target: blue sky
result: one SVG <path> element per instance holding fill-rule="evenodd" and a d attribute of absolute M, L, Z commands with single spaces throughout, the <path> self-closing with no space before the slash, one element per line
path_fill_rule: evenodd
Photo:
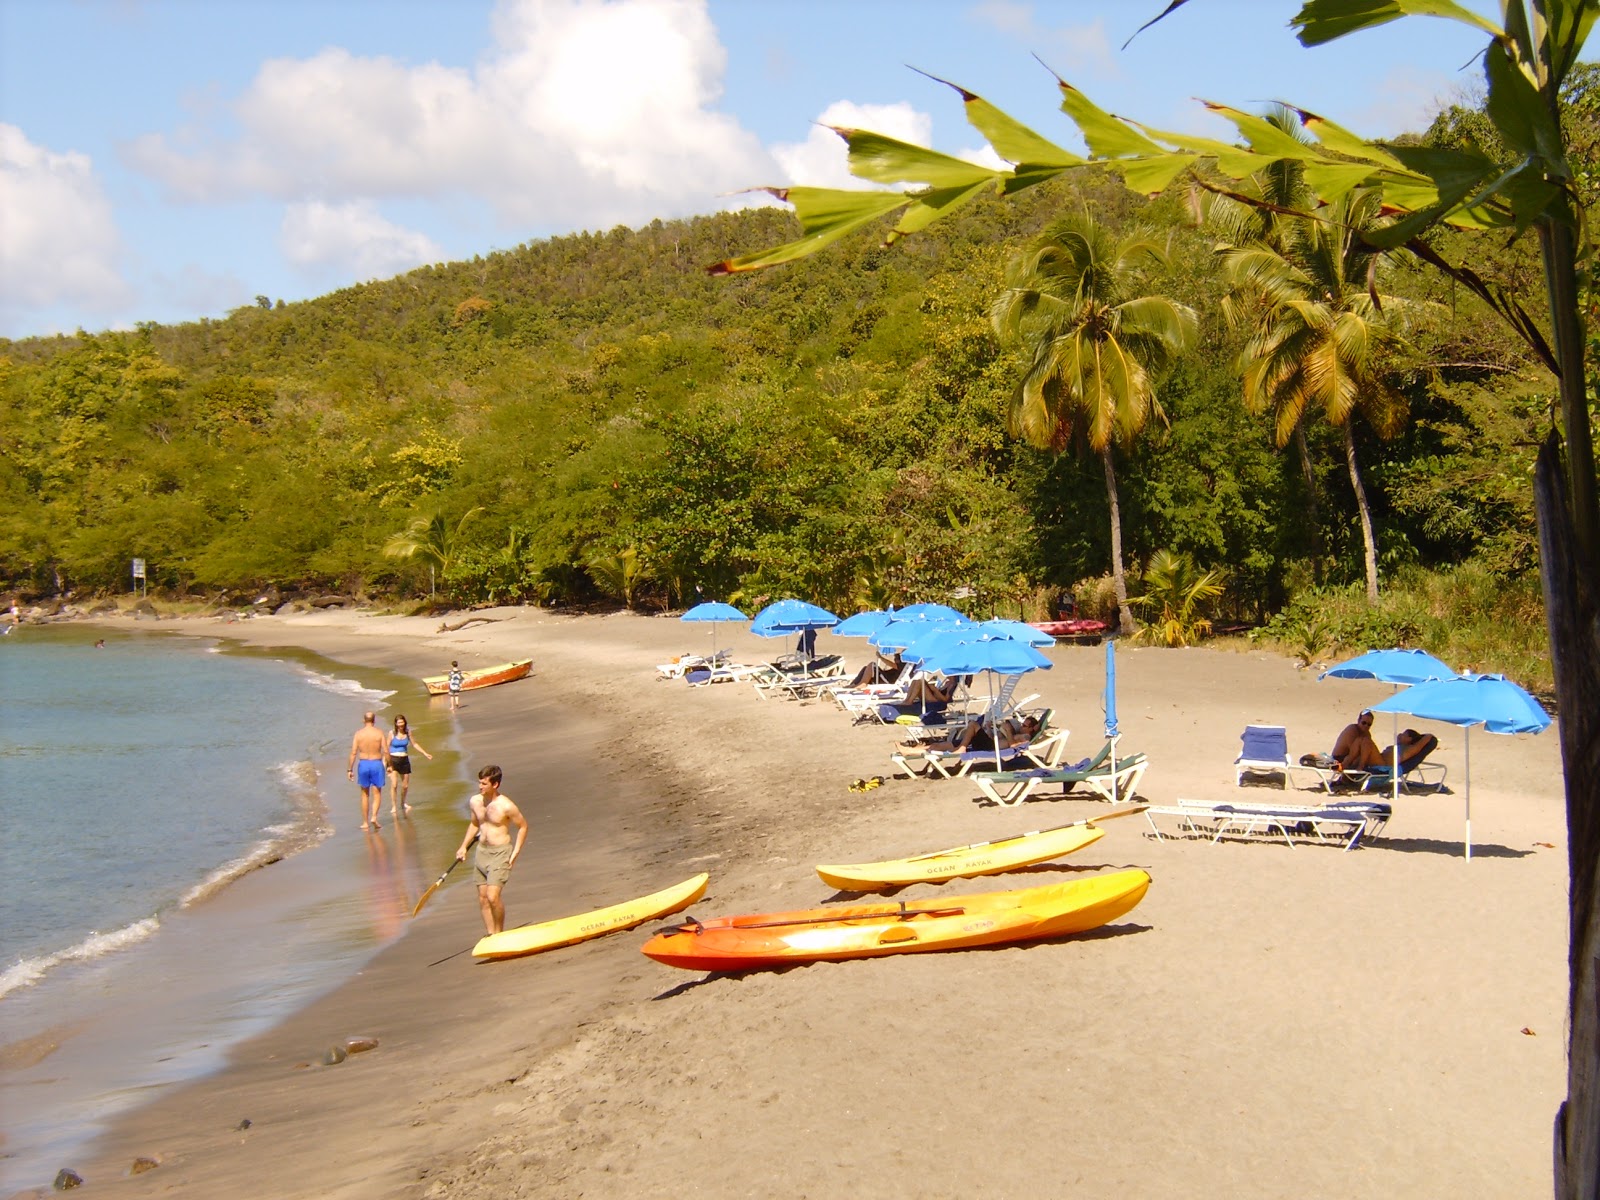
<path fill-rule="evenodd" d="M 1196 0 L 1120 48 L 1167 0 L 248 0 L 0 0 L 0 337 L 219 317 L 261 295 L 295 301 L 427 263 L 462 259 L 558 234 L 714 211 L 756 184 L 847 185 L 842 144 L 818 122 L 873 128 L 965 156 L 984 151 L 953 93 L 908 69 L 913 66 L 976 91 L 1063 145 L 1076 145 L 1043 62 L 1106 108 L 1157 126 L 1228 134 L 1194 97 L 1255 109 L 1285 99 L 1376 137 L 1421 127 L 1436 106 L 1478 86 L 1482 35 L 1444 20 L 1408 20 L 1313 50 L 1301 49 L 1286 28 L 1299 0 Z"/>

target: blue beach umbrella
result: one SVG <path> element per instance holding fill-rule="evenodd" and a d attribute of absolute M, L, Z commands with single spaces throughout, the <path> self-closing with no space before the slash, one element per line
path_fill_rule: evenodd
<path fill-rule="evenodd" d="M 1412 648 L 1393 648 L 1369 651 L 1329 668 L 1318 678 L 1372 679 L 1400 686 L 1410 686 L 1433 680 L 1453 678 L 1457 673 L 1444 662 L 1420 649 Z M 1398 802 L 1400 772 L 1395 771 L 1392 783 L 1392 800 Z M 1398 716 L 1393 719 L 1391 746 L 1398 741 Z"/>
<path fill-rule="evenodd" d="M 844 619 L 831 630 L 835 635 L 851 637 L 868 637 L 876 632 L 884 625 L 895 618 L 895 613 L 891 610 L 867 610 Z"/>
<path fill-rule="evenodd" d="M 885 623 L 874 633 L 869 636 L 869 641 L 881 649 L 902 649 L 929 633 L 944 629 L 969 627 L 972 623 L 958 614 L 950 618 L 914 617 L 908 618 L 904 616 L 905 609 L 893 613 L 894 620 Z"/>
<path fill-rule="evenodd" d="M 1501 734 L 1540 733 L 1552 723 L 1549 716 L 1531 695 L 1514 682 L 1499 674 L 1457 676 L 1420 683 L 1371 707 L 1374 712 L 1402 713 L 1422 719 L 1447 723 L 1464 728 L 1466 765 L 1465 808 L 1465 856 L 1471 858 L 1470 811 L 1470 731 L 1472 726 L 1481 725 L 1489 732 Z"/>
<path fill-rule="evenodd" d="M 1052 662 L 1037 649 L 1023 642 L 1006 638 L 990 638 L 978 640 L 963 640 L 958 629 L 940 637 L 939 643 L 924 647 L 923 669 L 937 671 L 947 676 L 986 674 L 989 678 L 991 709 L 995 698 L 994 676 L 1018 676 L 1036 670 L 1052 669 Z M 994 738 L 996 769 L 1001 768 L 1002 754 L 998 737 Z"/>
<path fill-rule="evenodd" d="M 1031 625 L 1018 621 L 1001 618 L 995 618 L 977 623 L 977 627 L 987 635 L 1005 637 L 1025 642 L 1036 647 L 1055 645 L 1056 638 Z"/>
<path fill-rule="evenodd" d="M 814 651 L 815 629 L 831 628 L 839 624 L 839 618 L 834 614 L 816 605 L 796 599 L 784 599 L 769 605 L 758 613 L 752 622 L 751 631 L 759 636 L 772 638 L 797 633 L 801 634 L 801 647 L 808 656 Z"/>
<path fill-rule="evenodd" d="M 925 602 L 907 606 L 896 613 L 897 619 L 927 619 L 944 620 L 953 619 L 965 621 L 966 616 L 948 605 L 937 603 Z"/>
<path fill-rule="evenodd" d="M 713 655 L 716 651 L 716 624 L 720 622 L 743 622 L 749 619 L 741 610 L 722 602 L 703 602 L 691 608 L 680 616 L 681 621 L 712 624 L 712 643 Z"/>
<path fill-rule="evenodd" d="M 763 637 L 780 637 L 808 630 L 833 627 L 839 624 L 839 617 L 820 607 L 798 599 L 786 599 L 772 603 L 760 611 L 752 621 L 751 632 Z"/>
<path fill-rule="evenodd" d="M 1103 696 L 1104 718 L 1104 735 L 1109 742 L 1119 737 L 1119 730 L 1116 703 L 1115 654 L 1115 640 L 1107 637 L 1106 642 L 1105 687 Z"/>

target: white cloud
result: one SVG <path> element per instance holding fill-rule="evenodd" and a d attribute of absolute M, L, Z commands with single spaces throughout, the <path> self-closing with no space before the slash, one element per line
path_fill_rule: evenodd
<path fill-rule="evenodd" d="M 344 277 L 365 280 L 388 277 L 426 263 L 442 260 L 446 255 L 431 238 L 388 221 L 369 202 L 355 202 L 336 205 L 315 201 L 288 205 L 280 230 L 280 246 L 289 263 L 318 275 L 330 267 Z"/>
<path fill-rule="evenodd" d="M 315 197 L 330 203 L 376 200 L 383 197 L 476 198 L 487 202 L 507 229 L 533 226 L 598 228 L 715 208 L 714 196 L 771 176 L 774 167 L 754 136 L 715 109 L 727 58 L 702 0 L 504 0 L 492 19 L 494 45 L 472 70 L 407 64 L 330 48 L 310 58 L 267 61 L 226 118 L 167 134 L 149 134 L 125 148 L 129 164 L 163 182 L 176 195 L 198 202 L 258 194 L 293 202 Z"/>
<path fill-rule="evenodd" d="M 1351 128 L 1370 137 L 1393 137 L 1406 132 L 1423 132 L 1437 113 L 1450 104 L 1462 101 L 1466 90 L 1460 83 L 1441 73 L 1401 67 L 1390 71 L 1370 94 L 1372 103 L 1340 119 Z"/>
<path fill-rule="evenodd" d="M 1034 4 L 1013 0 L 982 0 L 970 11 L 973 17 L 1020 42 L 1030 51 L 1037 54 L 1052 69 L 1074 73 L 1083 72 L 1103 78 L 1117 77 L 1120 73 L 1115 52 L 1106 33 L 1104 21 L 1100 19 L 1081 25 L 1059 25 L 1042 22 L 1037 17 Z"/>
<path fill-rule="evenodd" d="M 805 142 L 778 144 L 771 149 L 787 183 L 794 185 L 840 188 L 861 187 L 863 182 L 849 173 L 847 146 L 833 128 L 862 129 L 884 134 L 918 146 L 930 146 L 932 127 L 931 118 L 903 102 L 890 105 L 861 105 L 839 100 L 823 111 Z"/>
<path fill-rule="evenodd" d="M 112 211 L 89 157 L 76 152 L 60 153 L 32 143 L 16 126 L 0 123 L 0 311 L 7 325 L 53 305 L 70 304 L 101 315 L 117 312 L 129 301 L 130 291 L 119 271 L 121 244 Z"/>

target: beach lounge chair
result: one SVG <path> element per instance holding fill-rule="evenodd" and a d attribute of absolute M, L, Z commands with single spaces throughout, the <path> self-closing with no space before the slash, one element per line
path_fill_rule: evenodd
<path fill-rule="evenodd" d="M 996 806 L 1018 806 L 1039 788 L 1060 785 L 1063 796 L 1080 784 L 1100 798 L 1114 803 L 1135 795 L 1148 762 L 1144 754 L 1116 755 L 1114 769 L 1112 764 L 1115 739 L 1107 742 L 1094 758 L 1075 765 L 995 772 L 970 776 L 985 797 Z"/>
<path fill-rule="evenodd" d="M 681 678 L 693 670 L 706 670 L 726 664 L 730 654 L 730 650 L 724 649 L 708 656 L 691 653 L 683 654 L 666 663 L 656 665 L 658 678 L 663 679 Z"/>
<path fill-rule="evenodd" d="M 1270 773 L 1279 775 L 1283 789 L 1288 789 L 1290 761 L 1287 742 L 1287 732 L 1285 726 L 1247 725 L 1241 736 L 1241 753 L 1235 760 L 1236 786 L 1242 786 L 1246 774 Z"/>
<path fill-rule="evenodd" d="M 898 748 L 889 756 L 896 769 L 909 777 L 950 779 L 993 769 L 998 758 L 994 749 L 957 750 L 912 749 Z M 1040 723 L 1038 733 L 1025 745 L 1003 748 L 999 754 L 1000 769 L 1007 770 L 1057 767 L 1063 756 L 1070 732 L 1064 729 L 1050 731 L 1047 724 L 1052 710 L 1046 709 L 1037 715 Z"/>
<path fill-rule="evenodd" d="M 1315 806 L 1213 802 L 1179 799 L 1177 806 L 1147 806 L 1145 817 L 1157 839 L 1173 835 L 1162 832 L 1158 818 L 1176 817 L 1178 835 L 1219 841 L 1225 837 L 1246 839 L 1281 838 L 1292 848 L 1297 840 L 1341 845 L 1346 852 L 1379 835 L 1391 816 L 1391 806 L 1379 802 L 1351 800 Z"/>

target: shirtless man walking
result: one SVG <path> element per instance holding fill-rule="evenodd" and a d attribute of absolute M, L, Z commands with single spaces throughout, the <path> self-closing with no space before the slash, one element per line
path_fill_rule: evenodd
<path fill-rule="evenodd" d="M 388 736 L 375 726 L 375 712 L 367 711 L 364 715 L 364 723 L 353 736 L 349 761 L 349 778 L 357 784 L 361 797 L 361 830 L 379 829 L 378 814 L 386 779 L 385 760 L 388 750 Z"/>
<path fill-rule="evenodd" d="M 501 894 L 527 837 L 528 824 L 515 803 L 498 792 L 503 774 L 498 766 L 489 765 L 478 772 L 479 793 L 470 803 L 471 817 L 455 859 L 463 862 L 476 835 L 477 845 L 474 866 L 478 876 L 478 894 L 481 913 L 488 934 L 500 933 L 504 927 L 505 912 Z M 516 826 L 514 843 L 510 826 Z"/>

